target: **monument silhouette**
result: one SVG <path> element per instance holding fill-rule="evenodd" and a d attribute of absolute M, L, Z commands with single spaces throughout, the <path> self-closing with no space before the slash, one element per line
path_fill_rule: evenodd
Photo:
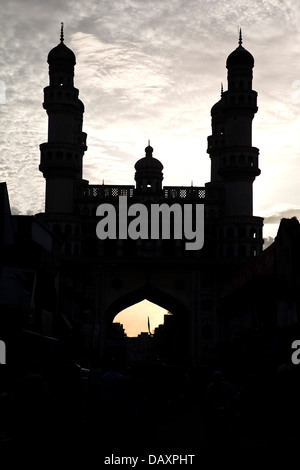
<path fill-rule="evenodd" d="M 48 53 L 49 84 L 44 90 L 44 107 L 48 116 L 48 141 L 40 145 L 41 156 L 39 168 L 46 181 L 45 212 L 37 215 L 62 241 L 60 283 L 57 310 L 80 327 L 84 344 L 92 344 L 98 357 L 104 357 L 112 320 L 121 310 L 145 298 L 171 311 L 176 320 L 178 332 L 176 358 L 196 363 L 207 349 L 218 341 L 220 333 L 218 322 L 218 300 L 227 278 L 232 271 L 260 253 L 263 245 L 262 231 L 263 219 L 253 215 L 253 181 L 260 173 L 258 165 L 258 149 L 252 146 L 252 121 L 257 109 L 257 92 L 252 89 L 254 58 L 243 46 L 241 31 L 237 48 L 227 57 L 228 90 L 221 90 L 221 99 L 211 108 L 212 133 L 208 138 L 208 153 L 211 160 L 211 179 L 202 187 L 188 186 L 163 186 L 163 164 L 153 156 L 153 149 L 149 142 L 144 156 L 135 163 L 135 185 L 92 185 L 81 177 L 88 136 L 82 131 L 84 108 L 74 84 L 75 55 L 65 44 L 62 26 L 60 43 Z M 99 240 L 96 236 L 96 210 L 99 204 L 108 203 L 117 206 L 119 196 L 126 196 L 128 205 L 139 202 L 149 207 L 153 204 L 204 204 L 205 213 L 204 230 L 204 248 L 198 251 L 186 251 L 181 240 Z"/>
<path fill-rule="evenodd" d="M 143 157 L 135 163 L 134 185 L 91 184 L 83 178 L 83 161 L 87 146 L 87 135 L 83 131 L 84 106 L 74 85 L 75 54 L 66 46 L 62 24 L 60 42 L 48 53 L 49 85 L 45 87 L 43 106 L 48 116 L 48 140 L 40 145 L 40 169 L 46 181 L 45 211 L 34 216 L 11 215 L 6 183 L 0 183 L 0 342 L 2 355 L 0 369 L 0 445 L 30 448 L 59 449 L 93 449 L 103 462 L 132 462 L 141 453 L 142 461 L 158 459 L 159 454 L 180 454 L 183 460 L 204 448 L 274 448 L 274 444 L 292 446 L 299 437 L 298 423 L 300 412 L 298 396 L 300 388 L 298 339 L 299 335 L 300 224 L 296 218 L 282 220 L 274 243 L 263 251 L 263 218 L 253 215 L 253 182 L 260 173 L 258 161 L 259 150 L 252 145 L 252 122 L 257 109 L 257 92 L 252 89 L 254 58 L 244 47 L 240 30 L 237 47 L 227 56 L 228 85 L 211 109 L 212 132 L 208 139 L 207 152 L 211 161 L 211 178 L 204 186 L 163 186 L 163 163 L 156 158 L 149 141 Z M 149 210 L 156 204 L 170 207 L 170 237 L 110 237 L 100 240 L 96 232 L 99 205 L 119 210 L 121 199 L 132 209 L 139 203 Z M 125 338 L 122 326 L 112 322 L 120 311 L 145 299 L 166 309 L 165 322 L 152 334 L 148 318 L 148 330 L 138 338 Z M 198 204 L 204 206 L 204 246 L 198 250 L 186 250 L 186 240 L 175 235 L 176 218 L 171 213 L 173 206 L 183 209 L 190 205 L 194 216 Z M 140 352 L 143 343 L 147 355 Z M 154 347 L 157 356 L 151 356 Z"/>

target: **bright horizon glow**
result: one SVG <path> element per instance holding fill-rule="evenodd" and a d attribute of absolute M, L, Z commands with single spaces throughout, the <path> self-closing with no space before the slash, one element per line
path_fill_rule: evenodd
<path fill-rule="evenodd" d="M 138 336 L 142 332 L 148 332 L 148 316 L 150 321 L 150 331 L 153 332 L 157 326 L 164 323 L 164 315 L 168 314 L 167 310 L 145 299 L 144 300 L 133 305 L 123 310 L 117 314 L 112 323 L 121 323 L 123 326 L 127 337 L 134 337 Z"/>

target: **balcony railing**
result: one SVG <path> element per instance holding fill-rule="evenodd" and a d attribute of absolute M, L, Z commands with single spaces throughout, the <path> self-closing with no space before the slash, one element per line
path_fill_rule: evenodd
<path fill-rule="evenodd" d="M 99 200 L 107 198 L 109 199 L 114 198 L 121 196 L 125 196 L 132 197 L 134 193 L 134 185 L 89 185 L 87 186 L 81 186 L 77 187 L 76 193 L 76 197 L 80 199 L 89 200 Z"/>
<path fill-rule="evenodd" d="M 130 198 L 137 195 L 134 185 L 88 185 L 86 186 L 78 186 L 76 189 L 76 199 L 94 201 L 98 200 L 118 198 L 120 196 L 126 196 Z M 179 186 L 164 186 L 162 193 L 162 199 L 196 200 L 205 198 L 205 187 Z"/>
<path fill-rule="evenodd" d="M 164 198 L 167 199 L 204 199 L 205 197 L 205 188 L 203 187 L 194 187 L 190 186 L 186 187 L 182 186 L 180 187 L 166 186 L 163 188 L 164 194 Z"/>

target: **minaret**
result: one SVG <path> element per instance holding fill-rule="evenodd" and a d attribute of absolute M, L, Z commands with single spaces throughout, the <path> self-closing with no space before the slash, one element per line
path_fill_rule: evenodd
<path fill-rule="evenodd" d="M 208 150 L 211 160 L 211 184 L 223 184 L 225 193 L 224 208 L 224 216 L 231 219 L 236 227 L 231 227 L 230 233 L 235 233 L 235 243 L 251 244 L 251 253 L 258 254 L 261 250 L 263 241 L 261 231 L 262 219 L 253 216 L 253 195 L 252 188 L 254 180 L 261 173 L 258 164 L 258 158 L 259 152 L 258 148 L 252 146 L 252 122 L 257 109 L 257 92 L 252 89 L 254 58 L 242 45 L 242 34 L 241 29 L 239 33 L 238 47 L 228 56 L 226 64 L 228 72 L 228 91 L 221 90 L 221 99 L 211 108 L 212 124 L 212 135 L 208 137 Z"/>
<path fill-rule="evenodd" d="M 252 89 L 252 85 L 254 61 L 253 57 L 242 45 L 242 34 L 240 29 L 239 42 L 239 47 L 228 56 L 226 66 L 228 70 L 228 91 L 222 94 L 225 107 L 226 125 L 224 130 L 225 134 L 225 140 L 227 149 L 226 155 L 222 155 L 222 161 L 220 165 L 219 173 L 226 182 L 226 212 L 228 216 L 233 215 L 252 215 L 253 207 L 253 200 L 252 187 L 255 177 L 261 173 L 258 167 L 258 158 L 259 150 L 252 146 L 252 121 L 257 110 L 257 92 Z"/>
<path fill-rule="evenodd" d="M 45 213 L 72 213 L 73 209 L 74 182 L 82 179 L 82 159 L 86 148 L 86 135 L 82 130 L 84 106 L 78 96 L 80 91 L 74 87 L 74 69 L 76 62 L 75 54 L 64 44 L 63 22 L 61 28 L 60 43 L 48 53 L 49 75 L 49 85 L 44 90 L 44 101 L 43 106 L 48 115 L 48 142 L 40 145 L 41 159 L 39 168 L 46 180 L 46 196 Z"/>

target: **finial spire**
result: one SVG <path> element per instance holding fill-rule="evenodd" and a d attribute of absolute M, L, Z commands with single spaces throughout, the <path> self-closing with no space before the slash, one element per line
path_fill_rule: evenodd
<path fill-rule="evenodd" d="M 148 146 L 150 146 L 150 139 L 148 139 Z"/>
<path fill-rule="evenodd" d="M 239 32 L 239 41 L 238 42 L 239 46 L 242 46 L 242 31 L 240 27 Z"/>
<path fill-rule="evenodd" d="M 61 29 L 60 40 L 62 44 L 64 41 L 64 24 L 65 23 L 61 22 Z"/>
<path fill-rule="evenodd" d="M 221 98 L 223 95 L 223 84 L 221 81 Z"/>

